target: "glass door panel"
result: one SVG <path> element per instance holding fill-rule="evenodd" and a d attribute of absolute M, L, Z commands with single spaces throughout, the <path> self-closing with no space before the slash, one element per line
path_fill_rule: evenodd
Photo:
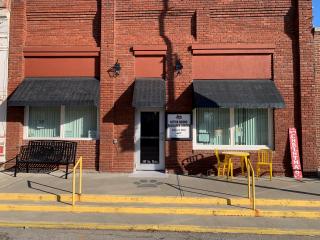
<path fill-rule="evenodd" d="M 159 130 L 159 112 L 141 112 L 141 116 L 140 117 L 141 121 L 140 152 L 140 163 L 143 164 L 159 164 L 159 139 L 160 141 L 159 135 L 160 137 Z"/>

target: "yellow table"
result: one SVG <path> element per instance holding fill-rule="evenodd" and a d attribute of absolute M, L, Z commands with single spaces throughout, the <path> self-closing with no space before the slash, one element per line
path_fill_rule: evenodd
<path fill-rule="evenodd" d="M 229 176 L 230 168 L 230 164 L 233 156 L 234 157 L 240 157 L 241 165 L 242 175 L 244 175 L 244 168 L 242 160 L 243 161 L 245 162 L 246 169 L 248 168 L 247 163 L 248 165 L 248 159 L 250 155 L 250 153 L 248 152 L 243 152 L 229 151 L 225 151 L 227 152 L 222 152 L 222 154 L 230 156 L 229 161 L 227 175 L 228 178 Z"/>

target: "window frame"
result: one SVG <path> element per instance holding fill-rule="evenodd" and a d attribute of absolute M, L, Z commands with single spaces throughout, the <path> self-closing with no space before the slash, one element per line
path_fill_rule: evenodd
<path fill-rule="evenodd" d="M 197 108 L 193 108 L 193 130 L 192 128 L 193 139 L 192 146 L 193 144 L 193 150 L 212 150 L 216 149 L 223 150 L 248 150 L 269 149 L 273 149 L 274 147 L 274 132 L 273 109 L 268 108 L 268 145 L 235 145 L 235 141 L 234 134 L 235 129 L 234 108 L 229 108 L 230 120 L 230 125 L 229 129 L 230 133 L 230 145 L 209 145 L 201 144 L 197 142 Z"/>
<path fill-rule="evenodd" d="M 69 140 L 82 141 L 86 141 L 99 140 L 100 138 L 100 134 L 99 136 L 100 131 L 99 124 L 99 109 L 97 106 L 97 129 L 96 138 L 70 138 L 64 137 L 65 117 L 65 105 L 60 105 L 60 136 L 58 137 L 30 137 L 28 136 L 29 128 L 29 110 L 30 106 L 25 106 L 24 111 L 24 118 L 23 135 L 23 139 L 26 140 L 43 140 L 41 139 L 50 140 Z"/>

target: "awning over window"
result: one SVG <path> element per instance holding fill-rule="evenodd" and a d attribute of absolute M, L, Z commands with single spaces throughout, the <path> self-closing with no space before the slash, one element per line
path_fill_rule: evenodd
<path fill-rule="evenodd" d="M 26 78 L 9 98 L 8 103 L 9 106 L 48 106 L 71 105 L 98 105 L 99 99 L 99 80 L 92 78 Z"/>
<path fill-rule="evenodd" d="M 195 107 L 199 107 L 206 108 L 204 107 L 223 108 L 284 108 L 285 106 L 284 100 L 276 87 L 273 81 L 269 80 L 193 80 L 194 96 L 194 101 Z"/>
<path fill-rule="evenodd" d="M 147 79 L 139 79 L 135 80 L 134 90 L 133 97 L 133 101 L 132 106 L 137 108 L 146 107 L 164 107 L 165 105 L 165 82 L 164 80 L 159 78 L 159 79 L 155 78 L 153 79 L 149 78 Z"/>

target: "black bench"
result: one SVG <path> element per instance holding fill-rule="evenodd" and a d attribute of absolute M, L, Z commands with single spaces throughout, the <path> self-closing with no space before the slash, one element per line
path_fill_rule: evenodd
<path fill-rule="evenodd" d="M 18 170 L 21 169 L 21 165 L 26 167 L 26 172 L 29 172 L 29 164 L 37 165 L 36 164 L 41 166 L 46 165 L 54 165 L 58 167 L 60 165 L 66 165 L 66 173 L 65 177 L 67 180 L 68 172 L 68 168 L 69 164 L 75 164 L 76 151 L 77 147 L 77 143 L 75 142 L 55 140 L 36 140 L 32 141 L 29 141 L 28 145 L 21 146 L 19 154 L 16 157 L 16 162 L 14 176 L 16 177 Z"/>

